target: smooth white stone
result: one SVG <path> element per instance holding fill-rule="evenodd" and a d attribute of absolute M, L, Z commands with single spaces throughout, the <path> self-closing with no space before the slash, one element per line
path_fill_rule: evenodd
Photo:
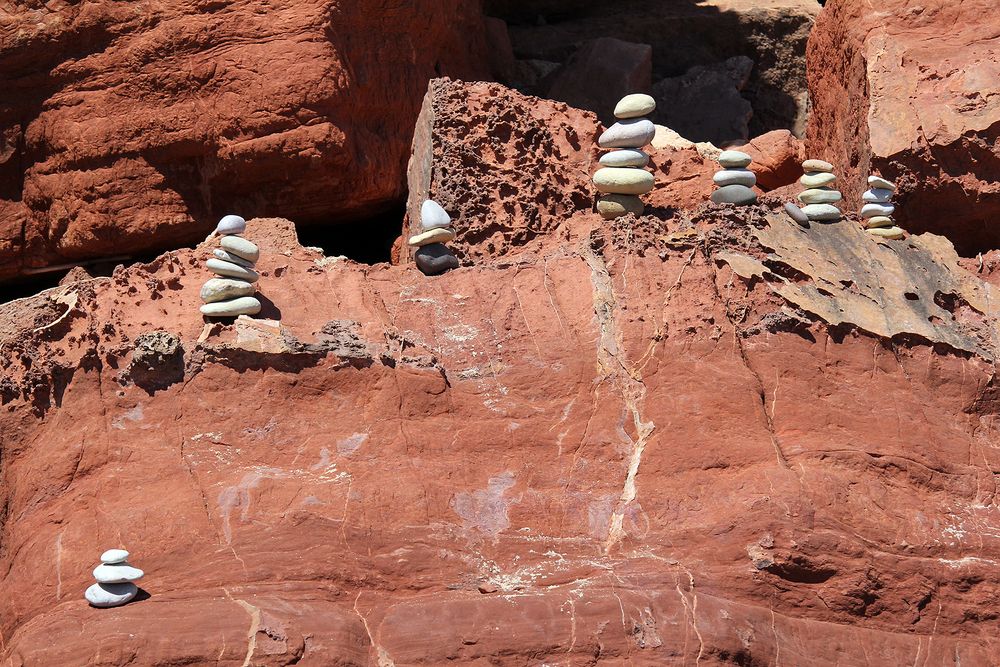
<path fill-rule="evenodd" d="M 596 172 L 593 177 L 593 181 L 599 191 L 603 193 L 634 195 L 646 193 L 652 190 L 655 184 L 653 173 L 641 169 L 604 167 Z"/>
<path fill-rule="evenodd" d="M 865 221 L 866 226 L 869 228 L 890 227 L 894 225 L 894 222 L 892 218 L 887 216 L 874 216 L 876 217 L 867 218 Z"/>
<path fill-rule="evenodd" d="M 601 148 L 640 148 L 648 144 L 655 135 L 655 125 L 647 119 L 637 119 L 621 120 L 606 130 L 600 137 L 598 143 Z"/>
<path fill-rule="evenodd" d="M 842 194 L 837 190 L 830 188 L 815 188 L 805 190 L 798 194 L 798 199 L 802 202 L 806 204 L 834 203 L 842 200 Z"/>
<path fill-rule="evenodd" d="M 653 112 L 656 108 L 656 102 L 651 96 L 644 94 L 637 93 L 627 95 L 618 102 L 614 110 L 615 117 L 619 119 L 627 119 L 639 117 L 647 115 Z"/>
<path fill-rule="evenodd" d="M 253 268 L 255 263 L 221 249 L 213 249 L 213 254 L 216 258 L 248 268 Z"/>
<path fill-rule="evenodd" d="M 229 300 L 241 297 L 254 295 L 256 289 L 254 284 L 242 280 L 227 278 L 214 278 L 207 281 L 202 287 L 200 291 L 200 297 L 204 303 L 211 303 Z"/>
<path fill-rule="evenodd" d="M 810 220 L 838 220 L 841 216 L 841 211 L 836 207 L 830 204 L 810 204 L 800 208 Z"/>
<path fill-rule="evenodd" d="M 894 206 L 888 204 L 868 203 L 863 206 L 861 210 L 861 218 L 868 218 L 878 216 L 891 216 L 894 212 Z"/>
<path fill-rule="evenodd" d="M 800 177 L 799 183 L 808 188 L 817 188 L 832 185 L 836 180 L 836 176 L 828 172 L 809 172 Z"/>
<path fill-rule="evenodd" d="M 875 189 L 870 189 L 863 193 L 862 198 L 863 201 L 869 203 L 887 203 L 890 201 L 893 191 L 885 188 L 873 188 Z"/>
<path fill-rule="evenodd" d="M 742 185 L 748 187 L 753 187 L 756 183 L 756 177 L 754 173 L 748 169 L 738 168 L 720 170 L 713 175 L 713 182 L 718 186 L 737 185 Z"/>
<path fill-rule="evenodd" d="M 421 207 L 421 218 L 420 222 L 422 230 L 426 231 L 437 228 L 450 226 L 451 222 L 451 217 L 438 203 L 429 199 L 424 201 Z"/>
<path fill-rule="evenodd" d="M 93 571 L 93 576 L 99 583 L 110 584 L 132 582 L 140 579 L 144 576 L 144 572 L 140 569 L 136 568 L 125 562 L 111 564 L 102 564 L 96 567 Z"/>
<path fill-rule="evenodd" d="M 95 583 L 85 590 L 85 597 L 90 604 L 96 607 L 105 608 L 120 606 L 130 601 L 136 596 L 138 589 L 136 585 L 132 583 L 110 584 L 105 584 Z"/>
<path fill-rule="evenodd" d="M 259 279 L 259 274 L 252 269 L 218 259 L 212 258 L 206 262 L 207 268 L 218 275 L 236 278 L 250 282 L 257 282 Z"/>
<path fill-rule="evenodd" d="M 257 245 L 243 238 L 235 236 L 226 236 L 221 239 L 220 245 L 223 249 L 248 261 L 255 263 L 259 258 L 259 249 Z"/>
<path fill-rule="evenodd" d="M 246 221 L 241 216 L 235 215 L 227 215 L 219 220 L 215 231 L 220 234 L 227 235 L 244 233 L 246 229 Z"/>
<path fill-rule="evenodd" d="M 729 150 L 725 150 L 718 156 L 718 161 L 721 166 L 728 168 L 740 168 L 747 167 L 752 161 L 751 156 L 741 151 Z"/>
<path fill-rule="evenodd" d="M 807 172 L 832 172 L 834 168 L 832 164 L 826 161 L 815 159 L 807 159 L 802 164 L 803 170 Z"/>
<path fill-rule="evenodd" d="M 242 297 L 232 300 L 206 304 L 200 307 L 200 312 L 206 316 L 217 317 L 234 317 L 240 315 L 254 315 L 260 312 L 262 307 L 260 301 L 253 297 Z"/>
<path fill-rule="evenodd" d="M 122 549 L 110 549 L 103 553 L 100 558 L 101 562 L 105 564 L 113 564 L 126 561 L 129 555 L 129 551 Z"/>
<path fill-rule="evenodd" d="M 894 183 L 878 176 L 870 176 L 868 179 L 868 184 L 873 188 L 880 188 L 887 189 L 891 191 L 894 191 L 896 187 Z"/>
<path fill-rule="evenodd" d="M 640 150 L 630 149 L 624 149 L 622 150 L 617 150 L 607 153 L 600 158 L 600 164 L 609 167 L 645 167 L 649 161 L 649 155 Z"/>

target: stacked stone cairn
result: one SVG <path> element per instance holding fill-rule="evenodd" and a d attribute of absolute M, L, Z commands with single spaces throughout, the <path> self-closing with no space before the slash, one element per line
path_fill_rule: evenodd
<path fill-rule="evenodd" d="M 600 158 L 601 168 L 593 175 L 593 182 L 602 194 L 597 203 L 597 209 L 603 218 L 610 220 L 631 213 L 640 216 L 644 211 L 644 205 L 638 195 L 651 191 L 654 186 L 654 175 L 643 168 L 649 163 L 649 155 L 640 149 L 652 141 L 655 134 L 655 125 L 645 117 L 656 109 L 656 102 L 651 96 L 643 94 L 630 94 L 621 99 L 615 107 L 614 114 L 618 121 L 602 134 L 598 141 L 599 147 L 619 149 L 607 153 Z"/>
<path fill-rule="evenodd" d="M 255 264 L 259 257 L 259 247 L 240 236 L 246 229 L 246 222 L 241 216 L 227 215 L 220 220 L 215 231 L 221 236 L 220 248 L 213 251 L 214 257 L 207 261 L 206 267 L 218 276 L 207 281 L 201 289 L 200 296 L 205 303 L 200 309 L 201 313 L 210 317 L 233 317 L 241 315 L 253 315 L 260 312 L 262 303 L 254 296 L 259 275 L 255 270 Z"/>
<path fill-rule="evenodd" d="M 435 275 L 459 267 L 459 260 L 444 244 L 455 239 L 455 231 L 450 227 L 451 221 L 450 215 L 435 201 L 428 199 L 421 206 L 420 233 L 409 238 L 408 245 L 418 248 L 414 254 L 414 260 L 420 270 L 426 275 Z"/>
<path fill-rule="evenodd" d="M 895 189 L 895 184 L 879 176 L 870 176 L 868 179 L 869 189 L 862 195 L 863 205 L 860 213 L 869 234 L 888 239 L 899 239 L 904 237 L 904 230 L 895 225 L 892 215 L 895 209 L 891 202 L 891 197 Z"/>
<path fill-rule="evenodd" d="M 103 553 L 100 558 L 101 564 L 94 569 L 93 574 L 97 582 L 89 587 L 85 592 L 85 598 L 93 607 L 109 608 L 123 605 L 132 600 L 138 592 L 138 588 L 134 582 L 145 576 L 143 571 L 130 565 L 127 561 L 130 552 L 122 549 L 111 549 Z"/>
<path fill-rule="evenodd" d="M 798 182 L 806 188 L 797 197 L 803 205 L 800 210 L 809 221 L 838 221 L 841 217 L 841 211 L 834 204 L 842 199 L 842 194 L 832 186 L 836 181 L 836 176 L 833 172 L 833 165 L 826 161 L 815 159 L 809 159 L 801 163 L 804 173 Z M 796 217 L 793 211 L 787 206 L 786 207 L 792 217 Z"/>
<path fill-rule="evenodd" d="M 711 200 L 715 203 L 728 203 L 740 205 L 748 205 L 756 202 L 756 193 L 751 189 L 756 183 L 756 175 L 748 168 L 752 161 L 751 156 L 741 151 L 725 150 L 718 156 L 718 163 L 724 168 L 714 174 L 713 181 L 719 187 L 711 194 Z"/>

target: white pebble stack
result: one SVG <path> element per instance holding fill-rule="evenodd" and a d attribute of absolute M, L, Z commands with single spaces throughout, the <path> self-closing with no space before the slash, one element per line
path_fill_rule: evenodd
<path fill-rule="evenodd" d="M 420 270 L 426 275 L 436 275 L 458 267 L 459 263 L 458 259 L 445 244 L 457 238 L 455 231 L 451 226 L 451 217 L 443 207 L 433 200 L 427 199 L 421 205 L 420 232 L 408 239 L 408 245 L 418 248 L 414 254 L 414 260 Z"/>
<path fill-rule="evenodd" d="M 235 215 L 226 215 L 218 223 L 216 233 L 221 235 L 220 248 L 213 251 L 214 256 L 206 262 L 207 268 L 218 276 L 209 280 L 202 286 L 200 295 L 205 304 L 200 307 L 201 314 L 210 317 L 234 317 L 240 315 L 253 315 L 260 312 L 262 303 L 254 296 L 259 275 L 255 270 L 255 264 L 259 257 L 259 247 L 240 236 L 246 231 L 246 222 L 242 217 Z"/>
<path fill-rule="evenodd" d="M 130 552 L 122 549 L 110 549 L 101 555 L 101 564 L 94 569 L 93 574 L 97 582 L 89 587 L 85 592 L 85 598 L 94 607 L 107 608 L 121 606 L 132 600 L 138 592 L 138 588 L 134 582 L 145 576 L 143 571 L 130 565 L 127 561 Z"/>
<path fill-rule="evenodd" d="M 656 109 L 656 102 L 651 96 L 637 93 L 628 95 L 621 99 L 615 107 L 614 113 L 618 121 L 602 134 L 598 141 L 599 147 L 619 149 L 605 154 L 600 158 L 601 168 L 593 175 L 593 182 L 602 194 L 597 203 L 597 209 L 603 218 L 610 220 L 631 213 L 640 216 L 644 211 L 644 204 L 638 196 L 652 190 L 655 183 L 652 173 L 643 169 L 649 163 L 649 156 L 641 149 L 650 142 L 655 134 L 655 125 L 645 117 Z"/>
<path fill-rule="evenodd" d="M 869 234 L 882 238 L 891 239 L 901 239 L 904 235 L 904 230 L 897 226 L 891 216 L 895 209 L 891 202 L 891 198 L 895 188 L 895 184 L 879 176 L 870 176 L 868 180 L 869 188 L 862 196 L 863 204 L 860 213 Z"/>

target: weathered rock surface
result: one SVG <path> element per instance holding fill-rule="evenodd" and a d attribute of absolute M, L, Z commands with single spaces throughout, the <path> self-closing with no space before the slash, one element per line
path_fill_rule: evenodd
<path fill-rule="evenodd" d="M 940 232 L 952 239 L 961 253 L 970 254 L 1000 246 L 1000 227 L 993 223 L 1000 215 L 1000 60 L 997 36 L 1000 22 L 993 0 L 933 0 L 915 5 L 905 0 L 888 0 L 878 5 L 878 12 L 863 0 L 829 0 L 808 40 L 809 85 L 813 103 L 808 135 L 810 150 L 833 158 L 842 177 L 844 195 L 850 202 L 859 199 L 868 173 L 880 173 L 898 184 L 899 221 L 907 230 Z"/>
<path fill-rule="evenodd" d="M 413 127 L 428 80 L 443 73 L 472 78 L 489 76 L 482 18 L 478 4 L 452 0 L 420 0 L 386 8 L 382 2 L 321 0 L 278 6 L 253 0 L 224 3 L 184 0 L 170 3 L 15 3 L 0 21 L 0 204 L 0 279 L 37 267 L 95 257 L 143 252 L 195 242 L 209 232 L 219 216 L 234 209 L 254 216 L 276 211 L 305 223 L 365 217 L 404 196 L 406 159 Z"/>

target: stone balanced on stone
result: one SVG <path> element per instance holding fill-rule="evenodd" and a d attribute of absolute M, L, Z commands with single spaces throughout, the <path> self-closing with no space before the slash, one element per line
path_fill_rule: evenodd
<path fill-rule="evenodd" d="M 220 220 L 215 231 L 221 236 L 220 248 L 213 251 L 214 257 L 206 262 L 206 267 L 218 276 L 207 281 L 201 288 L 200 296 L 205 303 L 200 309 L 202 314 L 211 317 L 234 317 L 240 315 L 253 315 L 260 312 L 262 303 L 254 296 L 259 275 L 254 268 L 259 256 L 259 247 L 240 236 L 246 229 L 246 222 L 241 216 L 227 215 Z"/>
<path fill-rule="evenodd" d="M 420 233 L 409 238 L 409 245 L 418 248 L 414 254 L 414 260 L 420 270 L 426 275 L 435 275 L 459 267 L 459 260 L 444 244 L 455 239 L 455 231 L 450 227 L 451 221 L 450 215 L 435 201 L 428 199 L 421 205 Z"/>
<path fill-rule="evenodd" d="M 905 231 L 896 225 L 892 217 L 895 209 L 891 202 L 891 197 L 895 189 L 895 184 L 879 176 L 869 176 L 868 181 L 870 188 L 862 196 L 863 204 L 860 213 L 869 234 L 883 238 L 892 239 L 902 239 Z"/>
<path fill-rule="evenodd" d="M 638 195 L 651 191 L 654 186 L 654 175 L 643 168 L 649 163 L 649 156 L 640 149 L 652 141 L 655 134 L 655 126 L 645 116 L 653 112 L 657 105 L 651 96 L 643 94 L 630 94 L 621 99 L 615 107 L 614 113 L 618 121 L 602 134 L 598 141 L 599 147 L 620 149 L 605 154 L 599 159 L 602 166 L 593 176 L 593 182 L 602 194 L 597 203 L 597 209 L 603 218 L 610 220 L 630 213 L 641 215 L 644 211 L 644 205 Z"/>
<path fill-rule="evenodd" d="M 724 168 L 714 174 L 713 181 L 718 187 L 711 196 L 711 200 L 715 203 L 728 203 L 740 205 L 748 205 L 756 202 L 756 193 L 751 189 L 756 183 L 756 175 L 748 168 L 752 161 L 751 156 L 743 152 L 731 150 L 725 150 L 719 155 L 718 162 Z"/>
<path fill-rule="evenodd" d="M 798 182 L 806 188 L 797 197 L 804 205 L 800 209 L 810 221 L 835 221 L 841 219 L 841 211 L 834 204 L 842 199 L 842 194 L 832 186 L 837 179 L 833 171 L 834 167 L 831 163 L 816 159 L 808 159 L 802 163 L 804 174 Z"/>
<path fill-rule="evenodd" d="M 138 589 L 134 582 L 145 576 L 143 571 L 130 565 L 127 561 L 130 552 L 122 549 L 111 549 L 103 553 L 100 558 L 101 564 L 94 569 L 93 574 L 97 582 L 89 587 L 85 592 L 85 598 L 92 606 L 106 608 L 124 605 L 136 596 Z"/>

